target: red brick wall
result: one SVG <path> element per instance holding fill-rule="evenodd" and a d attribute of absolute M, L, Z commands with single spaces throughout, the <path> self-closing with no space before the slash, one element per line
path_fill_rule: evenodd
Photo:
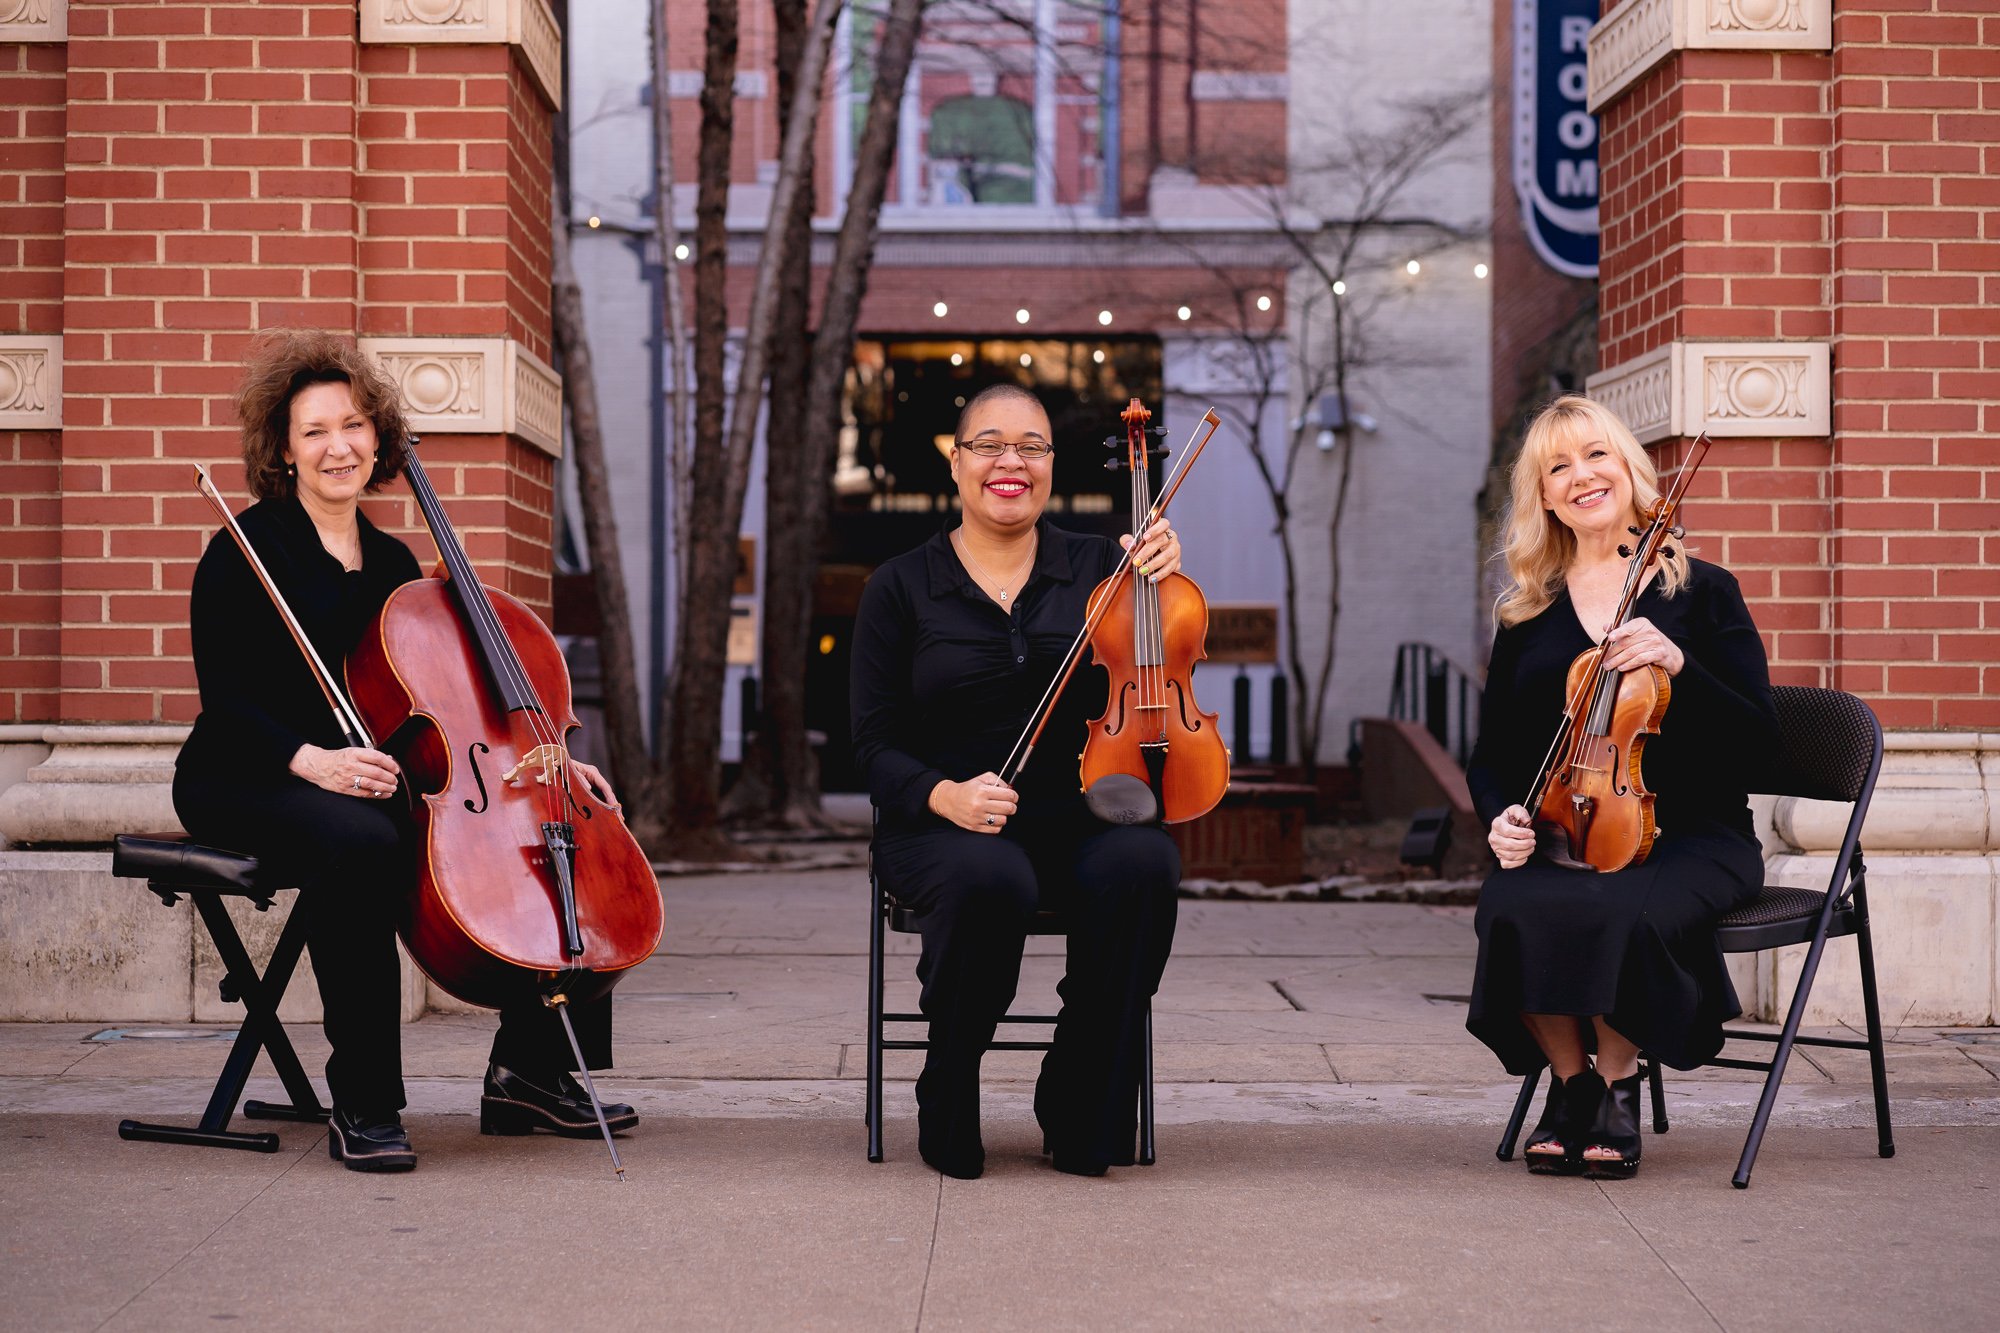
<path fill-rule="evenodd" d="M 61 329 L 65 49 L 59 45 L 0 44 L 0 274 L 0 332 L 54 334 Z M 54 716 L 58 683 L 58 574 L 60 551 L 57 436 L 52 432 L 0 430 L 0 723 Z"/>
<path fill-rule="evenodd" d="M 1984 0 L 1842 0 L 1832 53 L 1685 52 L 1656 69 L 1605 110 L 1603 363 L 1614 366 L 1674 340 L 1831 339 L 1834 365 L 1832 439 L 1726 440 L 1713 449 L 1686 515 L 1695 551 L 1730 566 L 1749 593 L 1779 681 L 1836 685 L 1868 696 L 1889 727 L 2000 726 L 2000 453 L 1991 444 L 2000 409 L 2000 59 L 2000 16 Z"/>
<path fill-rule="evenodd" d="M 1919 11 L 1887 0 L 1853 0 L 1837 8 L 1832 76 L 1835 155 L 1831 185 L 1834 225 L 1834 592 L 1838 607 L 1835 683 L 1873 699 L 1887 726 L 2000 727 L 2000 469 L 2000 176 L 2000 12 L 1982 0 L 1936 0 Z"/>
<path fill-rule="evenodd" d="M 0 679 L 0 717 L 81 721 L 187 721 L 197 710 L 186 633 L 186 590 L 215 518 L 190 485 L 192 461 L 210 462 L 225 493 L 245 504 L 232 399 L 246 348 L 257 330 L 300 325 L 400 335 L 510 336 L 548 360 L 549 109 L 507 47 L 361 47 L 352 0 L 277 0 L 231 7 L 177 0 L 143 6 L 79 1 L 70 6 L 65 76 L 63 48 L 0 47 L 31 70 L 61 79 L 58 101 L 36 125 L 61 139 L 60 327 L 64 335 L 64 427 L 58 436 L 0 436 L 0 467 L 8 468 L 9 541 L 29 558 L 8 565 L 27 628 L 7 631 L 20 657 Z M 547 610 L 553 462 L 538 449 L 498 436 L 435 436 L 424 449 L 434 479 L 486 577 Z M 416 518 L 400 487 L 369 503 L 372 515 L 409 535 Z M 0 156 L 0 205 L 19 198 L 32 145 Z M 35 580 L 56 553 L 53 629 L 38 629 Z M 33 303 L 0 305 L 0 319 L 32 324 Z M 58 478 L 53 501 L 37 499 L 37 476 Z"/>

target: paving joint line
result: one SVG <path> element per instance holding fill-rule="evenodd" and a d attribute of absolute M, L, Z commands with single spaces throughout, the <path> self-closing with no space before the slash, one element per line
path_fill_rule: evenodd
<path fill-rule="evenodd" d="M 1716 1329 L 1726 1333 L 1726 1328 L 1707 1304 L 1678 1271 L 1660 1252 L 1647 1236 L 1636 1225 L 1602 1182 L 1593 1180 L 1594 1184 L 1602 1197 L 1606 1200 L 1633 1234 L 1640 1240 L 1710 1320 Z"/>
<path fill-rule="evenodd" d="M 927 1251 L 925 1273 L 920 1289 L 918 1304 L 913 1331 L 920 1333 L 928 1292 L 928 1286 L 934 1264 L 939 1231 L 941 1226 L 941 1216 L 945 1177 L 939 1173 L 932 1230 Z"/>

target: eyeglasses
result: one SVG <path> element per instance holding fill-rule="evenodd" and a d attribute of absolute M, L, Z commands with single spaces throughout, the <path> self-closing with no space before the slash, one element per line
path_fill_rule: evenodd
<path fill-rule="evenodd" d="M 1011 448 L 1024 461 L 1036 461 L 1047 457 L 1054 451 L 1050 444 L 1037 440 L 1015 442 L 987 440 L 959 441 L 954 442 L 956 446 L 983 457 L 998 458 Z"/>

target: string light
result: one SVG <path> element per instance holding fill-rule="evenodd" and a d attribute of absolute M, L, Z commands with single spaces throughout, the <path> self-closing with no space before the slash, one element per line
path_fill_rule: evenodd
<path fill-rule="evenodd" d="M 689 258 L 691 251 L 686 243 L 678 243 L 674 249 L 675 258 L 680 261 L 685 261 Z"/>
<path fill-rule="evenodd" d="M 592 215 L 588 216 L 587 223 L 588 227 L 592 229 L 598 229 L 601 225 L 601 218 L 597 215 Z"/>
<path fill-rule="evenodd" d="M 945 317 L 948 313 L 948 304 L 942 300 L 938 300 L 932 307 L 934 316 L 940 318 Z"/>
<path fill-rule="evenodd" d="M 1409 275 L 1414 276 L 1418 274 L 1421 270 L 1421 265 L 1419 261 L 1413 258 L 1406 263 L 1405 270 Z"/>
<path fill-rule="evenodd" d="M 963 354 L 955 352 L 950 355 L 950 364 L 955 367 L 963 366 Z"/>
<path fill-rule="evenodd" d="M 1024 368 L 1032 365 L 1032 356 L 1028 353 L 1023 352 L 1019 357 L 1019 364 Z"/>
<path fill-rule="evenodd" d="M 1490 270 L 1488 265 L 1482 262 L 1474 265 L 1474 275 L 1476 279 L 1484 280 L 1489 276 Z"/>
<path fill-rule="evenodd" d="M 1113 321 L 1113 315 L 1110 310 L 1104 309 L 1099 312 L 1097 317 L 1098 323 L 1102 326 L 1109 326 Z"/>
<path fill-rule="evenodd" d="M 1106 354 L 1104 350 L 1100 348 L 1093 351 L 1092 356 L 1093 363 L 1100 365 L 1104 364 L 1106 360 Z"/>
<path fill-rule="evenodd" d="M 1016 323 L 1024 325 L 1030 321 L 1030 313 L 1028 309 L 1024 307 L 1016 310 L 1015 315 Z"/>
<path fill-rule="evenodd" d="M 1257 299 L 1256 303 L 1257 309 L 1261 312 L 1270 311 L 1272 304 L 1271 298 L 1267 295 L 1260 295 Z"/>
<path fill-rule="evenodd" d="M 1332 286 L 1332 291 L 1335 296 L 1344 296 L 1347 290 L 1347 284 L 1342 280 L 1336 280 Z"/>
<path fill-rule="evenodd" d="M 1186 305 L 1180 305 L 1177 310 L 1177 318 L 1182 321 L 1187 321 L 1191 319 L 1192 312 L 1190 307 Z"/>

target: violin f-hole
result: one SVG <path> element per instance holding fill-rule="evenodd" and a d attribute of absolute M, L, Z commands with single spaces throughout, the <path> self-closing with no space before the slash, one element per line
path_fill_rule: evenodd
<path fill-rule="evenodd" d="M 1126 724 L 1126 696 L 1135 689 L 1135 683 L 1127 680 L 1121 687 L 1114 706 L 1116 715 L 1106 724 L 1103 735 L 1114 736 L 1122 732 Z"/>
<path fill-rule="evenodd" d="M 1182 726 L 1188 733 L 1197 733 L 1202 730 L 1204 724 L 1200 717 L 1198 708 L 1194 710 L 1196 715 L 1190 719 L 1189 713 L 1191 701 L 1181 687 L 1181 682 L 1177 679 L 1171 679 L 1167 682 L 1169 688 L 1175 696 Z"/>
<path fill-rule="evenodd" d="M 479 801 L 477 805 L 470 799 L 466 799 L 463 803 L 466 810 L 475 814 L 483 813 L 489 807 L 490 801 L 475 753 L 490 753 L 490 747 L 481 742 L 475 741 L 467 746 L 467 762 L 478 789 Z"/>

